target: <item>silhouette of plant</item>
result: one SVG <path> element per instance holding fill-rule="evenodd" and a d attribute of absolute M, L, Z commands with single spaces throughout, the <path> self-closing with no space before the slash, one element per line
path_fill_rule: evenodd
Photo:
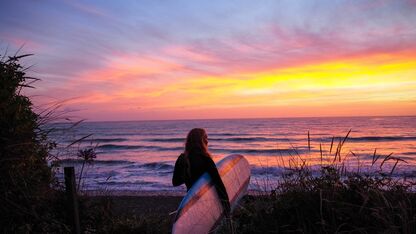
<path fill-rule="evenodd" d="M 94 160 L 96 157 L 96 153 L 94 148 L 88 148 L 86 149 L 82 149 L 78 150 L 77 157 L 82 159 L 83 161 L 83 162 L 79 176 L 78 182 L 77 189 L 79 192 L 82 177 L 84 169 L 85 164 L 91 164 Z"/>
<path fill-rule="evenodd" d="M 18 56 L 0 56 L 0 129 L 0 198 L 1 202 L 0 211 L 0 233 L 46 231 L 53 225 L 47 223 L 46 215 L 50 217 L 45 197 L 51 198 L 50 193 L 52 189 L 50 185 L 53 180 L 53 173 L 47 162 L 50 156 L 49 151 L 56 147 L 56 143 L 47 139 L 47 133 L 41 127 L 44 120 L 40 115 L 34 112 L 31 100 L 21 92 L 25 88 L 33 88 L 32 84 L 39 79 L 26 76 L 26 69 L 20 63 L 20 59 L 31 55 L 27 54 Z"/>

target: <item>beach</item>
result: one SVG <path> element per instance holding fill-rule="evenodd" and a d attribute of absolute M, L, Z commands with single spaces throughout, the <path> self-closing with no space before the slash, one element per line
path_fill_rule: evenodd
<path fill-rule="evenodd" d="M 186 193 L 185 191 L 179 192 L 170 192 L 148 191 L 108 191 L 104 192 L 100 191 L 90 191 L 81 195 L 83 198 L 95 200 L 102 200 L 109 199 L 112 203 L 113 212 L 117 215 L 138 215 L 149 214 L 166 215 L 174 217 L 175 216 L 175 212 Z M 254 197 L 260 197 L 265 195 L 265 193 L 253 192 L 248 192 L 246 196 Z"/>
<path fill-rule="evenodd" d="M 166 216 L 175 217 L 175 212 L 179 205 L 183 197 L 179 196 L 159 195 L 157 196 L 123 196 L 101 197 L 96 197 L 93 199 L 105 199 L 110 198 L 113 203 L 113 211 L 115 215 L 122 216 L 129 216 L 134 215 L 138 216 L 146 214 L 147 215 L 161 215 Z"/>
<path fill-rule="evenodd" d="M 167 215 L 171 214 L 174 217 L 174 212 L 178 207 L 186 192 L 169 192 L 147 191 L 89 191 L 88 193 L 84 193 L 80 196 L 85 199 L 100 200 L 111 200 L 113 211 L 115 215 L 135 215 L 139 216 L 145 214 Z"/>

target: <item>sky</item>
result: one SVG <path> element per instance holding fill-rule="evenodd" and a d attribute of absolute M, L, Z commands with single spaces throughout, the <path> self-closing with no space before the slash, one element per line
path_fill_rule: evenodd
<path fill-rule="evenodd" d="M 34 53 L 22 61 L 25 66 L 32 66 L 27 73 L 41 79 L 34 90 L 25 90 L 39 110 L 58 104 L 67 115 L 94 121 L 109 120 L 211 119 L 216 118 L 267 118 L 290 117 L 416 115 L 416 0 L 341 1 L 337 0 L 237 1 L 170 1 L 166 0 L 116 1 L 33 1 L 8 0 L 0 2 L 0 54 L 12 55 L 23 46 L 19 53 Z"/>

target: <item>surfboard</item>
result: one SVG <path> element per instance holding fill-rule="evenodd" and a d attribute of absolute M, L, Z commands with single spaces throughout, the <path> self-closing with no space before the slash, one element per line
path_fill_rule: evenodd
<path fill-rule="evenodd" d="M 172 230 L 172 234 L 199 233 L 197 234 L 209 233 L 212 229 L 216 227 L 223 217 L 223 208 L 214 185 L 209 174 L 205 172 L 191 188 L 181 202 L 177 211 Z M 250 169 L 248 161 L 241 155 L 234 154 L 226 157 L 217 163 L 217 168 L 229 196 L 232 211 L 237 205 L 239 200 L 246 194 L 250 178 Z"/>

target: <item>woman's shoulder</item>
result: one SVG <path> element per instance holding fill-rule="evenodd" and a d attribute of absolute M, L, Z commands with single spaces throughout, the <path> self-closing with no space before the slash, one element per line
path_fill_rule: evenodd
<path fill-rule="evenodd" d="M 209 156 L 208 156 L 201 154 L 200 156 L 203 161 L 207 164 L 211 165 L 215 165 L 215 163 L 211 157 Z"/>
<path fill-rule="evenodd" d="M 183 153 L 181 153 L 178 157 L 176 161 L 176 162 L 181 163 L 183 162 L 185 158 L 185 154 Z"/>

